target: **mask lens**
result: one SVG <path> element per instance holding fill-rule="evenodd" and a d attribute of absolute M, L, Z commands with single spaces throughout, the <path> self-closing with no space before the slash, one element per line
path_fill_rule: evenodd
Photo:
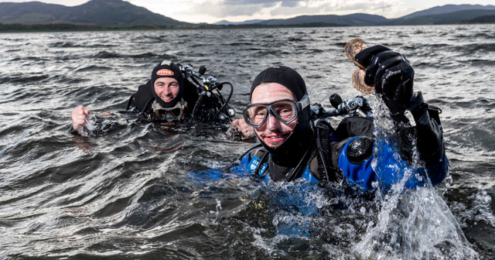
<path fill-rule="evenodd" d="M 267 114 L 267 109 L 266 105 L 252 105 L 254 106 L 249 106 L 244 112 L 244 116 L 247 123 L 253 126 L 257 127 L 261 126 Z"/>
<path fill-rule="evenodd" d="M 157 120 L 165 120 L 167 112 L 168 111 L 163 110 L 159 109 L 161 110 L 156 110 L 154 111 L 154 115 Z"/>
<path fill-rule="evenodd" d="M 172 109 L 158 109 L 154 111 L 154 115 L 157 120 L 170 122 L 183 119 L 184 114 L 182 108 L 174 108 Z"/>
<path fill-rule="evenodd" d="M 182 116 L 182 109 L 178 108 L 176 108 L 170 111 L 169 112 L 173 114 L 176 118 L 181 118 Z"/>
<path fill-rule="evenodd" d="M 285 101 L 281 101 L 273 104 L 272 105 L 272 111 L 276 113 L 276 117 L 283 122 L 286 123 L 292 120 L 297 117 L 297 111 L 296 104 L 293 102 Z"/>
<path fill-rule="evenodd" d="M 248 106 L 244 111 L 244 116 L 246 123 L 256 128 L 261 127 L 264 123 L 269 113 L 273 114 L 277 119 L 286 124 L 292 122 L 298 115 L 296 103 L 289 101 L 284 100 L 278 101 L 270 104 L 253 104 Z"/>

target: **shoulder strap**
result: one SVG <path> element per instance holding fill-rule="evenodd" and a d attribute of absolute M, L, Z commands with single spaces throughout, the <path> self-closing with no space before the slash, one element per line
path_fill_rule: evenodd
<path fill-rule="evenodd" d="M 261 179 L 265 178 L 268 173 L 268 171 L 264 165 L 265 165 L 269 154 L 261 144 L 258 144 L 240 156 L 239 160 L 244 160 L 242 159 L 249 155 L 248 160 L 250 167 L 252 167 L 251 162 L 252 164 L 255 156 L 256 158 L 256 164 L 257 162 L 255 169 L 252 171 L 256 177 L 258 177 Z M 261 169 L 265 169 L 262 176 L 261 177 L 259 172 Z"/>
<path fill-rule="evenodd" d="M 262 170 L 262 167 L 266 162 L 268 158 L 269 153 L 264 149 L 266 148 L 262 147 L 256 150 L 253 155 L 260 159 L 260 161 L 259 163 L 253 172 L 255 176 L 257 176 L 261 179 L 265 178 L 269 171 L 267 170 L 266 169 L 260 177 L 259 172 L 261 168 Z"/>
<path fill-rule="evenodd" d="M 328 122 L 323 120 L 318 120 L 316 127 L 316 135 L 317 153 L 316 157 L 317 161 L 317 168 L 313 160 L 309 167 L 314 171 L 317 170 L 319 177 L 327 181 L 337 181 L 337 177 L 335 173 L 339 170 L 333 163 L 331 150 L 330 143 L 330 135 L 333 134 L 334 130 Z"/>

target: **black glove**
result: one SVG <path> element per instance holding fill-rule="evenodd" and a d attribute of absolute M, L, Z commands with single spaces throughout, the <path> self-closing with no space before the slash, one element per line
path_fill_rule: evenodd
<path fill-rule="evenodd" d="M 421 92 L 413 96 L 413 90 L 414 70 L 405 56 L 399 53 L 395 52 L 384 46 L 379 45 L 365 49 L 356 55 L 355 60 L 366 67 L 365 83 L 369 85 L 374 85 L 376 93 L 382 94 L 382 98 L 390 110 L 392 117 L 396 123 L 397 129 L 399 153 L 403 159 L 411 161 L 413 154 L 413 143 L 410 137 L 417 136 L 417 146 L 420 158 L 428 165 L 437 161 L 444 155 L 443 135 L 437 110 L 428 106 L 424 101 Z M 414 121 L 413 125 L 402 124 L 406 122 L 411 123 L 412 118 L 407 118 L 404 114 L 406 109 L 410 111 Z"/>
<path fill-rule="evenodd" d="M 397 52 L 392 51 L 384 46 L 378 45 L 365 49 L 356 55 L 355 60 L 366 68 L 365 83 L 370 86 L 374 84 L 376 93 L 382 94 L 384 101 L 390 110 L 392 116 L 399 115 L 403 115 L 404 111 L 409 107 L 413 93 L 414 70 L 405 56 Z"/>

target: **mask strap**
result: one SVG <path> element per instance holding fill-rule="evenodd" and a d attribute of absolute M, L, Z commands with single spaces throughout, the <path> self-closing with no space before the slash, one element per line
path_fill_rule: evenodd
<path fill-rule="evenodd" d="M 304 95 L 302 99 L 298 102 L 299 106 L 301 112 L 308 106 L 310 105 L 310 101 L 308 95 L 306 95 L 308 94 Z"/>

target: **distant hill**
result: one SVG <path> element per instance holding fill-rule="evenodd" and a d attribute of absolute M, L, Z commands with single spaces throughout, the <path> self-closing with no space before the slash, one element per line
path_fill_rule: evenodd
<path fill-rule="evenodd" d="M 214 25 L 240 25 L 255 24 L 263 22 L 265 20 L 256 19 L 254 20 L 248 20 L 241 22 L 230 22 L 226 20 L 222 20 L 218 22 L 214 23 Z"/>
<path fill-rule="evenodd" d="M 175 20 L 152 12 L 142 7 L 136 6 L 121 0 L 92 0 L 79 6 L 69 7 L 61 5 L 49 4 L 38 2 L 12 3 L 0 3 L 0 23 L 38 24 L 41 23 L 68 23 L 83 24 L 105 26 L 133 26 L 137 25 L 174 27 L 175 26 L 187 26 L 191 24 Z"/>
<path fill-rule="evenodd" d="M 0 22 L 5 23 L 19 23 L 24 24 L 49 23 L 58 21 L 56 16 L 55 18 L 55 14 L 65 14 L 69 12 L 70 8 L 65 6 L 52 4 L 47 4 L 39 2 L 15 3 L 8 3 L 0 3 Z"/>
<path fill-rule="evenodd" d="M 389 21 L 386 25 L 413 25 L 436 24 L 438 25 L 443 24 L 450 24 L 473 23 L 479 23 L 483 21 L 477 18 L 495 16 L 495 9 L 493 10 L 466 10 L 453 12 L 434 15 L 417 16 L 415 17 L 405 19 L 401 18 Z"/>
<path fill-rule="evenodd" d="M 357 13 L 355 14 L 345 15 L 341 16 L 337 15 L 315 15 L 311 16 L 307 15 L 303 16 L 298 16 L 293 18 L 287 19 L 277 19 L 265 20 L 257 24 L 270 25 L 297 25 L 312 24 L 348 26 L 361 26 L 376 25 L 384 23 L 388 20 L 382 16 L 365 14 L 361 13 Z"/>
<path fill-rule="evenodd" d="M 277 19 L 265 20 L 255 24 L 257 25 L 284 26 L 310 25 L 319 26 L 365 26 L 388 25 L 415 25 L 438 24 L 482 23 L 493 23 L 495 6 L 491 5 L 484 6 L 480 5 L 444 5 L 417 12 L 395 19 L 388 19 L 382 16 L 359 13 L 347 15 L 307 15 L 286 19 Z"/>
<path fill-rule="evenodd" d="M 0 3 L 0 31 L 26 31 L 49 30 L 71 30 L 75 28 L 79 30 L 110 30 L 131 29 L 182 28 L 217 28 L 256 27 L 254 28 L 285 26 L 361 26 L 406 25 L 449 24 L 495 23 L 495 5 L 484 6 L 480 5 L 449 5 L 439 6 L 417 12 L 395 19 L 388 19 L 382 16 L 359 13 L 347 15 L 305 15 L 286 19 L 250 20 L 239 22 L 220 21 L 214 24 L 195 24 L 178 21 L 150 11 L 144 8 L 136 6 L 122 0 L 92 0 L 84 4 L 72 7 L 60 5 L 37 2 L 11 3 Z"/>
<path fill-rule="evenodd" d="M 495 23 L 495 15 L 490 15 L 486 16 L 482 16 L 475 18 L 469 21 L 472 23 Z"/>
<path fill-rule="evenodd" d="M 495 10 L 495 6 L 491 6 L 489 5 L 485 6 L 481 5 L 472 5 L 464 4 L 462 5 L 449 5 L 439 6 L 428 9 L 421 11 L 415 12 L 411 14 L 401 17 L 399 18 L 402 19 L 409 19 L 422 16 L 430 16 L 439 15 L 443 14 L 469 10 Z"/>

